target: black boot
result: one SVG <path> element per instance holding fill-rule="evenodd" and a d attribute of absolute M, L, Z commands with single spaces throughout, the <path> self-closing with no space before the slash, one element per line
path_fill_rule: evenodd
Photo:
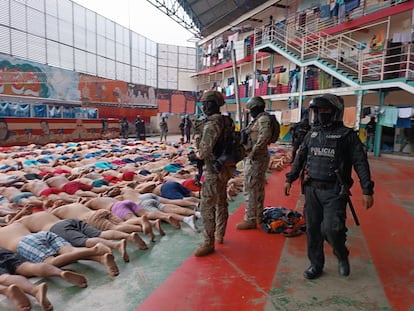
<path fill-rule="evenodd" d="M 344 276 L 349 276 L 350 272 L 350 266 L 348 257 L 343 258 L 345 259 L 339 259 L 338 262 L 338 269 L 339 275 Z"/>
<path fill-rule="evenodd" d="M 304 271 L 303 276 L 307 279 L 314 279 L 319 277 L 322 273 L 322 268 L 318 268 L 312 265 L 309 268 Z"/>

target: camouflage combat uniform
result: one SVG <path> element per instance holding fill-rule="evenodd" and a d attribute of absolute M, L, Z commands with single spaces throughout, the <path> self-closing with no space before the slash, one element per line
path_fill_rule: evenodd
<path fill-rule="evenodd" d="M 225 234 L 228 216 L 228 207 L 226 189 L 227 191 L 227 183 L 234 173 L 235 167 L 223 166 L 218 174 L 214 169 L 214 165 L 216 158 L 213 152 L 214 147 L 219 139 L 224 129 L 223 119 L 221 114 L 215 114 L 208 117 L 207 121 L 204 126 L 203 134 L 199 146 L 199 158 L 205 160 L 205 169 L 204 174 L 205 178 L 203 184 L 200 206 L 204 227 L 204 236 L 206 245 L 214 245 L 215 237 L 221 242 Z"/>
<path fill-rule="evenodd" d="M 244 161 L 244 172 L 245 180 L 244 184 L 245 208 L 245 213 L 244 220 L 249 222 L 260 223 L 262 218 L 262 214 L 264 201 L 264 197 L 265 175 L 269 165 L 270 157 L 268 151 L 268 147 L 272 134 L 272 130 L 270 118 L 268 112 L 262 112 L 254 119 L 250 123 L 247 127 L 248 137 L 248 142 L 245 146 L 247 156 Z"/>

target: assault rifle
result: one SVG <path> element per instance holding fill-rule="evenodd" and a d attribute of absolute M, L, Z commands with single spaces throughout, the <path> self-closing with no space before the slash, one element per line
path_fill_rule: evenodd
<path fill-rule="evenodd" d="M 194 151 L 192 151 L 188 154 L 188 158 L 190 162 L 195 162 L 198 170 L 198 173 L 196 177 L 196 185 L 199 186 L 201 185 L 201 179 L 203 172 L 204 160 L 198 159 Z"/>
<path fill-rule="evenodd" d="M 345 184 L 341 175 L 338 169 L 336 169 L 335 172 L 336 175 L 341 187 L 340 192 L 339 194 L 345 198 L 348 204 L 352 214 L 354 220 L 356 225 L 358 226 L 360 225 L 359 220 L 350 197 L 351 195 L 351 193 L 349 187 Z"/>

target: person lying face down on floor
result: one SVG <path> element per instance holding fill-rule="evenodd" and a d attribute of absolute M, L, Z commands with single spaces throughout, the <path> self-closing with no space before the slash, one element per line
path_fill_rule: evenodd
<path fill-rule="evenodd" d="M 75 262 L 79 260 L 88 260 L 95 261 L 103 265 L 111 276 L 116 276 L 120 273 L 113 256 L 108 247 L 100 243 L 91 248 L 78 247 L 74 247 L 68 242 L 54 233 L 47 231 L 43 231 L 36 233 L 32 233 L 24 224 L 15 222 L 0 229 L 0 247 L 4 248 L 17 253 L 29 261 L 37 263 L 43 262 L 51 264 L 57 267 L 61 267 Z"/>
<path fill-rule="evenodd" d="M 44 204 L 44 202 L 40 199 L 36 197 L 33 193 L 26 191 L 22 191 L 19 189 L 12 186 L 10 187 L 0 187 L 0 195 L 4 196 L 11 203 L 10 207 L 14 207 L 23 206 L 29 204 L 36 207 L 41 208 L 43 208 Z"/>
<path fill-rule="evenodd" d="M 31 310 L 31 303 L 26 294 L 33 296 L 38 302 L 43 310 L 53 310 L 53 307 L 47 297 L 47 283 L 42 282 L 38 285 L 34 285 L 26 278 L 31 277 L 58 277 L 78 287 L 83 288 L 87 287 L 87 280 L 85 276 L 71 271 L 65 271 L 47 263 L 33 263 L 28 261 L 18 254 L 4 248 L 0 248 L 0 292 L 11 300 L 18 310 Z"/>
<path fill-rule="evenodd" d="M 99 208 L 96 210 L 91 209 L 82 203 L 73 203 L 69 204 L 62 204 L 49 212 L 61 219 L 79 219 L 89 224 L 102 231 L 111 230 L 115 230 L 130 233 L 142 232 L 147 235 L 148 235 L 151 241 L 155 241 L 155 236 L 152 230 L 153 226 L 159 231 L 161 235 L 165 235 L 158 221 L 149 221 L 147 217 L 138 217 L 124 221 L 113 214 L 110 210 Z M 145 242 L 136 234 L 133 242 L 137 244 L 138 242 L 140 249 L 146 249 L 148 248 Z M 104 198 L 106 197 L 99 197 L 95 199 Z"/>
<path fill-rule="evenodd" d="M 180 222 L 184 222 L 186 224 L 194 231 L 198 231 L 195 222 L 195 212 L 189 209 L 182 208 L 186 216 L 172 212 L 161 211 L 163 204 L 158 201 L 156 197 L 154 198 L 137 199 L 137 193 L 126 196 L 118 196 L 117 198 L 101 197 L 90 200 L 85 204 L 92 209 L 104 209 L 113 213 L 114 215 L 122 220 L 129 221 L 136 219 L 138 217 L 144 217 L 148 219 L 161 220 L 166 222 L 178 229 L 180 228 Z"/>
<path fill-rule="evenodd" d="M 109 189 L 99 187 L 99 188 L 83 183 L 79 181 L 71 181 L 64 176 L 60 175 L 56 175 L 46 179 L 46 183 L 50 186 L 61 190 L 61 191 L 71 195 L 76 195 L 84 197 L 96 197 L 100 193 L 107 191 Z"/>
<path fill-rule="evenodd" d="M 111 250 L 116 249 L 121 255 L 125 262 L 129 262 L 129 258 L 126 249 L 127 240 L 133 242 L 141 249 L 143 246 L 142 242 L 137 233 L 127 233 L 115 230 L 110 230 L 102 231 L 78 219 L 65 219 L 63 220 L 48 212 L 38 212 L 30 215 L 25 216 L 15 221 L 23 224 L 33 233 L 44 231 L 49 231 L 54 233 L 71 243 L 72 246 L 77 247 L 93 247 L 100 243 L 110 248 Z M 121 240 L 116 242 L 112 240 Z"/>
<path fill-rule="evenodd" d="M 36 197 L 44 202 L 44 207 L 47 208 L 51 207 L 55 201 L 59 200 L 63 200 L 67 203 L 72 203 L 80 201 L 82 197 L 76 194 L 72 195 L 62 191 L 60 188 L 50 187 L 44 180 L 40 180 L 34 179 L 36 180 L 30 180 L 24 183 L 22 187 L 21 186 L 21 191 L 28 191 L 34 194 Z"/>

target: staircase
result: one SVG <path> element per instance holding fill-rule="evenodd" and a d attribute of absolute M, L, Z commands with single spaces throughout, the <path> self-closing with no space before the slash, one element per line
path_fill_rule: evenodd
<path fill-rule="evenodd" d="M 255 29 L 254 40 L 255 53 L 261 51 L 280 54 L 291 62 L 300 67 L 313 65 L 339 80 L 348 86 L 363 90 L 385 88 L 400 88 L 414 94 L 414 45 L 409 43 L 390 47 L 385 47 L 377 54 L 367 52 L 364 44 L 352 38 L 352 34 L 361 29 L 356 29 L 348 32 L 330 36 L 322 31 L 315 31 L 321 26 L 311 22 L 302 27 L 297 26 L 295 22 L 288 19 L 285 24 L 276 23 L 274 27 L 263 26 Z M 385 22 L 364 26 L 368 28 Z"/>

